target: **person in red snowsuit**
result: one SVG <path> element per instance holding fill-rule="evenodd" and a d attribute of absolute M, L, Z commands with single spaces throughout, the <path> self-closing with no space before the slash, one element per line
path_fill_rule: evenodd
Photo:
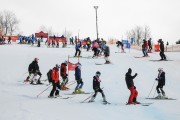
<path fill-rule="evenodd" d="M 134 85 L 133 79 L 137 76 L 137 74 L 136 72 L 134 76 L 131 75 L 132 71 L 131 67 L 130 69 L 129 67 L 127 74 L 126 72 L 125 78 L 127 86 L 127 87 L 130 91 L 131 93 L 129 97 L 128 104 L 138 104 L 140 103 L 136 101 L 138 100 L 136 100 L 138 95 L 138 91 L 137 91 L 135 86 Z"/>
<path fill-rule="evenodd" d="M 49 98 L 50 98 L 54 97 L 54 93 L 55 91 L 55 96 L 58 97 L 59 95 L 60 86 L 59 75 L 59 67 L 60 69 L 59 65 L 55 64 L 57 65 L 53 68 L 52 73 L 52 83 L 53 87 L 50 93 Z"/>

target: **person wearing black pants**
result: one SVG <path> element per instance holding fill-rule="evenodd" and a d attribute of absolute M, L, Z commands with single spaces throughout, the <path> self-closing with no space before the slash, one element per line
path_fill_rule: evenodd
<path fill-rule="evenodd" d="M 158 73 L 159 71 L 158 76 L 155 80 L 159 81 L 158 82 L 158 84 L 156 88 L 158 95 L 156 98 L 161 99 L 162 98 L 166 98 L 165 93 L 163 89 L 163 86 L 165 86 L 165 73 L 162 68 L 159 68 L 158 71 Z M 161 95 L 162 92 L 162 97 Z M 160 89 L 160 90 L 159 91 L 159 89 Z"/>
<path fill-rule="evenodd" d="M 53 87 L 51 91 L 49 96 L 47 97 L 52 98 L 54 97 L 54 91 L 55 93 L 55 97 L 59 97 L 59 91 L 61 88 L 60 89 L 59 75 L 59 67 L 60 69 L 59 65 L 55 65 L 57 66 L 53 68 L 52 73 L 52 85 Z"/>
<path fill-rule="evenodd" d="M 166 57 L 164 53 L 164 43 L 161 38 L 160 40 L 159 38 L 158 43 L 160 43 L 160 55 L 161 59 L 159 60 L 166 60 Z"/>
<path fill-rule="evenodd" d="M 93 78 L 93 88 L 95 93 L 94 94 L 90 100 L 88 101 L 90 102 L 94 102 L 94 100 L 96 96 L 98 93 L 99 91 L 101 93 L 103 98 L 103 102 L 107 102 L 106 99 L 105 95 L 103 91 L 100 87 L 100 83 L 101 81 L 99 77 L 100 77 L 101 73 L 98 71 L 97 71 L 95 76 Z"/>

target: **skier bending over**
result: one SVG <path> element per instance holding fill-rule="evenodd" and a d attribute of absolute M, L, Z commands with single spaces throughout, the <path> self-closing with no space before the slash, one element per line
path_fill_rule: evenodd
<path fill-rule="evenodd" d="M 36 58 L 35 58 L 33 62 L 29 65 L 28 69 L 29 75 L 26 79 L 25 81 L 27 82 L 30 81 L 32 85 L 33 84 L 34 84 L 35 81 L 37 85 L 38 84 L 42 84 L 40 80 L 42 74 L 41 73 L 39 69 L 38 60 L 40 59 Z M 34 80 L 37 80 L 33 78 L 37 76 L 38 74 L 39 76 L 39 77 L 37 81 Z M 29 80 L 29 79 L 31 75 L 34 75 L 32 79 L 33 80 Z"/>
<path fill-rule="evenodd" d="M 167 98 L 165 95 L 165 91 L 164 93 L 163 87 L 165 84 L 165 73 L 162 68 L 159 68 L 158 71 L 158 73 L 159 71 L 158 76 L 155 80 L 159 81 L 158 82 L 158 84 L 156 88 L 158 95 L 156 98 L 160 99 L 163 98 Z M 162 97 L 161 95 L 162 92 Z M 161 93 L 160 91 L 161 89 Z M 160 90 L 159 91 L 159 89 L 160 89 Z"/>
<path fill-rule="evenodd" d="M 103 102 L 107 102 L 106 99 L 105 95 L 103 91 L 100 87 L 100 83 L 101 81 L 99 77 L 100 77 L 101 73 L 98 71 L 97 71 L 95 76 L 93 78 L 93 88 L 95 93 L 89 101 L 90 102 L 94 102 L 94 100 L 98 92 L 100 92 L 101 93 L 103 98 Z"/>
<path fill-rule="evenodd" d="M 133 69 L 129 68 L 127 73 L 125 74 L 125 78 L 127 86 L 131 93 L 129 97 L 129 99 L 127 104 L 139 104 L 141 103 L 136 101 L 138 100 L 136 100 L 138 95 L 138 91 L 137 91 L 135 86 L 134 85 L 133 79 L 137 76 L 137 74 L 136 72 L 134 76 L 131 76 L 132 70 Z"/>
<path fill-rule="evenodd" d="M 84 83 L 83 82 L 81 76 L 81 65 L 79 62 L 75 69 L 75 80 L 77 81 L 77 85 L 74 92 L 75 94 L 82 93 L 83 93 L 83 92 L 82 88 Z"/>

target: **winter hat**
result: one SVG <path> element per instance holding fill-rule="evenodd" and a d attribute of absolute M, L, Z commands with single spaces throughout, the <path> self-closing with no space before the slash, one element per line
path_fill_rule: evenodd
<path fill-rule="evenodd" d="M 37 61 L 40 59 L 36 58 L 33 60 Z"/>
<path fill-rule="evenodd" d="M 128 73 L 131 73 L 132 71 L 132 69 L 130 67 L 128 70 Z"/>

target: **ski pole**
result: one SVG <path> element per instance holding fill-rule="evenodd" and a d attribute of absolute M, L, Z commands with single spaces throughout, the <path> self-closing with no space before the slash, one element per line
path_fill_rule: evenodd
<path fill-rule="evenodd" d="M 91 95 L 82 101 L 80 102 L 83 103 L 87 100 L 93 96 L 94 92 L 91 94 Z"/>
<path fill-rule="evenodd" d="M 47 88 L 37 95 L 37 98 L 44 92 L 52 86 L 53 85 L 49 85 Z"/>
<path fill-rule="evenodd" d="M 74 82 L 70 84 L 65 87 L 68 87 L 76 83 L 77 82 Z"/>
<path fill-rule="evenodd" d="M 150 95 L 154 86 L 156 82 L 155 80 L 154 83 L 151 89 L 149 94 L 148 95 L 148 99 Z"/>

